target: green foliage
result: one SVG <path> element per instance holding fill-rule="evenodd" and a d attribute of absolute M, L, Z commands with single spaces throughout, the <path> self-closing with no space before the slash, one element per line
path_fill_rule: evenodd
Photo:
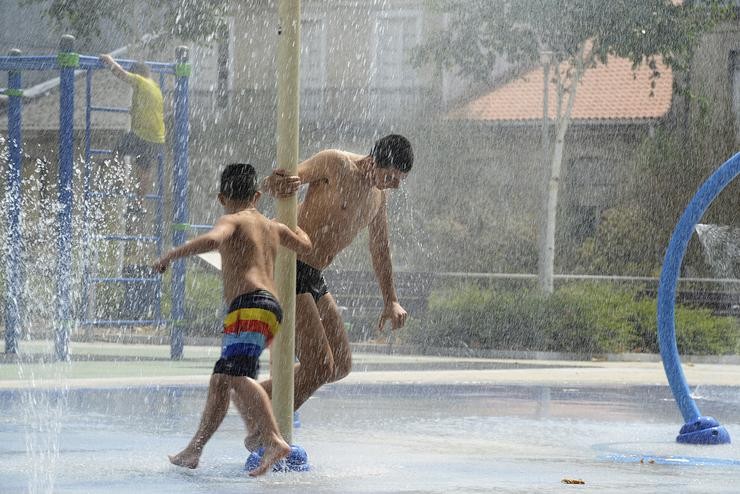
<path fill-rule="evenodd" d="M 430 297 L 428 313 L 424 319 L 411 326 L 403 334 L 405 342 L 430 347 L 458 347 L 504 350 L 568 352 L 588 355 L 593 354 L 632 352 L 659 352 L 657 340 L 656 300 L 639 296 L 639 288 L 618 287 L 602 284 L 578 283 L 559 288 L 548 298 L 535 291 L 495 291 L 469 286 L 462 289 L 436 292 Z M 685 354 L 721 354 L 734 352 L 738 341 L 738 324 L 734 318 L 713 316 L 708 310 L 679 307 L 676 312 L 676 332 L 679 351 Z"/>
<path fill-rule="evenodd" d="M 185 299 L 185 322 L 186 332 L 191 335 L 210 336 L 220 337 L 222 328 L 222 318 L 224 314 L 224 307 L 222 283 L 220 274 L 211 272 L 196 268 L 191 263 L 186 274 Z"/>
<path fill-rule="evenodd" d="M 623 207 L 605 211 L 594 235 L 583 242 L 577 253 L 577 269 L 590 274 L 616 274 L 626 276 L 654 276 L 659 270 L 662 259 L 659 258 L 656 242 L 660 245 L 665 245 L 665 234 L 657 237 L 649 232 L 650 223 L 642 211 L 634 207 Z"/>
<path fill-rule="evenodd" d="M 657 59 L 674 68 L 684 68 L 689 61 L 697 36 L 725 18 L 731 10 L 722 8 L 725 1 L 687 2 L 677 5 L 669 0 L 624 1 L 606 2 L 594 0 L 433 0 L 429 5 L 439 13 L 446 14 L 445 29 L 438 31 L 412 54 L 416 65 L 433 64 L 441 68 L 456 69 L 459 75 L 481 82 L 490 82 L 500 61 L 506 61 L 519 71 L 540 64 L 541 51 L 550 51 L 550 61 L 555 64 L 554 78 L 558 102 L 557 129 L 563 136 L 567 131 L 573 99 L 564 104 L 566 94 L 576 95 L 575 88 L 583 69 L 606 61 L 609 55 L 629 58 L 635 67 L 644 62 L 651 69 L 653 79 L 661 75 Z M 616 260 L 608 258 L 602 243 L 593 240 L 594 245 L 585 247 L 588 261 L 604 267 Z M 630 253 L 631 258 L 624 262 L 626 269 L 638 271 L 645 268 Z M 562 162 L 563 147 L 552 146 L 552 164 Z M 551 247 L 547 238 L 542 243 L 541 260 L 548 261 L 543 252 Z M 549 223 L 554 222 L 555 211 L 544 211 Z M 561 177 L 553 164 L 552 177 L 556 183 Z M 559 68 L 565 62 L 570 69 L 563 74 Z M 615 218 L 610 227 L 620 229 Z M 549 193 L 558 194 L 555 187 Z M 548 224 L 553 232 L 555 224 Z"/>
<path fill-rule="evenodd" d="M 91 40 L 100 36 L 108 22 L 126 34 L 134 32 L 174 36 L 186 41 L 210 41 L 219 31 L 223 24 L 230 2 L 226 0 L 167 0 L 160 2 L 133 2 L 129 0 L 115 0 L 104 2 L 97 0 L 23 0 L 24 5 L 41 4 L 46 7 L 45 15 L 56 22 L 59 26 L 81 40 Z"/>
<path fill-rule="evenodd" d="M 224 304 L 221 278 L 219 274 L 199 267 L 197 261 L 187 260 L 186 277 L 185 281 L 184 322 L 185 333 L 191 336 L 220 337 L 222 328 L 222 318 L 224 314 Z M 172 302 L 171 297 L 171 268 L 164 275 L 162 285 L 162 312 L 167 318 L 171 313 Z"/>
<path fill-rule="evenodd" d="M 615 214 L 620 223 L 613 221 L 598 230 L 593 239 L 585 245 L 581 252 L 586 265 L 600 262 L 597 257 L 606 258 L 606 251 L 614 246 L 618 249 L 633 243 L 633 247 L 626 247 L 631 252 L 644 251 L 644 270 L 640 269 L 631 272 L 629 266 L 621 265 L 624 274 L 657 274 L 647 270 L 650 264 L 660 265 L 667 243 L 680 216 L 698 189 L 711 173 L 733 153 L 731 136 L 723 134 L 732 131 L 730 126 L 722 125 L 718 131 L 710 122 L 700 119 L 693 121 L 687 132 L 658 130 L 654 137 L 646 138 L 637 149 L 632 183 L 627 186 L 623 204 Z M 714 201 L 701 221 L 705 223 L 734 224 L 740 203 L 740 183 L 731 183 Z M 700 243 L 694 240 L 690 243 L 682 265 L 698 275 L 709 275 Z M 632 222 L 634 230 L 630 233 L 628 222 Z"/>
<path fill-rule="evenodd" d="M 441 216 L 432 217 L 425 221 L 423 228 L 431 238 L 435 239 L 437 254 L 431 260 L 431 265 L 419 267 L 431 271 L 507 272 L 534 272 L 537 267 L 537 256 L 536 233 L 534 222 L 521 217 L 501 218 L 497 221 L 489 215 L 484 214 L 464 216 L 464 212 L 471 210 L 465 208 L 461 210 L 455 210 Z"/>
<path fill-rule="evenodd" d="M 632 180 L 625 185 L 618 206 L 603 213 L 595 234 L 583 242 L 573 259 L 565 267 L 570 270 L 592 274 L 611 274 L 645 276 L 657 276 L 661 265 L 666 246 L 680 216 L 698 189 L 710 174 L 733 153 L 732 125 L 708 121 L 704 116 L 712 108 L 704 106 L 697 119 L 692 119 L 688 129 L 656 130 L 655 135 L 644 139 L 637 148 L 632 163 Z M 732 183 L 717 198 L 702 219 L 702 223 L 736 224 L 737 211 L 740 206 L 740 183 Z M 711 272 L 706 264 L 701 245 L 695 238 L 689 245 L 682 265 L 695 276 L 710 276 Z"/>
<path fill-rule="evenodd" d="M 686 354 L 727 354 L 734 353 L 738 340 L 737 335 L 738 328 L 736 319 L 729 317 L 713 317 L 708 309 L 691 309 L 679 307 L 676 311 L 676 330 L 677 344 L 680 352 Z"/>
<path fill-rule="evenodd" d="M 725 18 L 731 10 L 724 7 L 725 1 L 694 2 L 676 5 L 671 0 L 648 0 L 636 2 L 604 2 L 600 0 L 436 0 L 430 4 L 437 12 L 449 14 L 448 28 L 436 34 L 416 52 L 414 57 L 417 64 L 433 63 L 446 68 L 456 67 L 461 75 L 480 80 L 488 80 L 499 57 L 516 64 L 529 65 L 538 63 L 541 49 L 552 51 L 556 63 L 576 59 L 584 42 L 588 41 L 589 47 L 584 63 L 605 62 L 609 54 L 628 58 L 637 65 L 646 61 L 657 76 L 659 70 L 653 58 L 659 54 L 669 66 L 678 66 L 686 61 L 698 34 Z"/>

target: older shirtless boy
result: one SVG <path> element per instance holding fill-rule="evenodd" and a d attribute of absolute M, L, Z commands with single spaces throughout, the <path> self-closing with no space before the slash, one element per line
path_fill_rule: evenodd
<path fill-rule="evenodd" d="M 265 448 L 260 465 L 251 472 L 252 476 L 266 473 L 271 466 L 290 452 L 290 447 L 283 439 L 274 418 L 266 392 L 255 380 L 258 371 L 260 354 L 279 329 L 282 318 L 282 310 L 277 299 L 273 276 L 275 255 L 280 244 L 303 255 L 311 250 L 311 241 L 299 227 L 294 231 L 282 224 L 268 219 L 255 209 L 260 195 L 254 168 L 247 164 L 236 163 L 227 166 L 222 174 L 219 198 L 225 212 L 211 230 L 170 251 L 154 263 L 153 268 L 159 272 L 164 272 L 172 260 L 218 249 L 222 259 L 223 293 L 229 307 L 224 320 L 221 358 L 216 362 L 210 382 L 207 400 L 198 430 L 184 450 L 169 459 L 174 465 L 196 468 L 205 445 L 215 432 L 227 413 L 232 390 L 245 423 L 250 431 Z"/>
<path fill-rule="evenodd" d="M 387 189 L 397 189 L 412 167 L 414 158 L 411 144 L 404 136 L 389 135 L 377 140 L 369 156 L 337 150 L 323 150 L 297 166 L 297 176 L 290 176 L 282 169 L 278 169 L 263 182 L 263 189 L 275 197 L 286 197 L 295 193 L 301 184 L 309 184 L 305 197 L 298 210 L 298 225 L 310 236 L 313 246 L 311 251 L 297 255 L 296 338 L 296 353 L 298 361 L 295 372 L 294 408 L 300 407 L 321 385 L 342 379 L 351 371 L 351 350 L 338 307 L 322 275 L 322 270 L 326 269 L 337 255 L 353 241 L 360 231 L 367 227 L 369 231 L 369 246 L 373 267 L 385 304 L 378 325 L 381 330 L 387 320 L 394 331 L 405 324 L 407 313 L 399 303 L 393 282 L 386 207 Z M 250 451 L 259 445 L 251 435 L 245 443 Z M 271 380 L 261 383 L 267 392 L 271 393 Z"/>

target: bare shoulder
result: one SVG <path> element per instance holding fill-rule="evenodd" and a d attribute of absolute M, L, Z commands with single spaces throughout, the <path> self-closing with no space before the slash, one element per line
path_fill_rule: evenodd
<path fill-rule="evenodd" d="M 218 218 L 213 226 L 234 226 L 238 224 L 238 218 L 236 214 L 224 214 Z"/>
<path fill-rule="evenodd" d="M 298 165 L 298 173 L 304 183 L 325 182 L 331 182 L 338 175 L 354 166 L 353 162 L 348 154 L 338 149 L 326 149 L 317 153 Z"/>
<path fill-rule="evenodd" d="M 290 228 L 281 222 L 276 219 L 269 219 L 265 218 L 265 223 L 267 231 L 269 231 L 271 235 L 275 235 L 278 243 L 282 242 L 281 240 L 292 233 Z"/>
<path fill-rule="evenodd" d="M 315 157 L 319 157 L 325 160 L 330 161 L 340 161 L 345 159 L 345 153 L 338 149 L 325 149 L 316 153 Z"/>
<path fill-rule="evenodd" d="M 325 154 L 329 166 L 337 172 L 344 171 L 350 171 L 355 169 L 356 167 L 355 163 L 364 157 L 358 154 L 353 153 L 337 149 L 330 149 L 321 152 Z"/>

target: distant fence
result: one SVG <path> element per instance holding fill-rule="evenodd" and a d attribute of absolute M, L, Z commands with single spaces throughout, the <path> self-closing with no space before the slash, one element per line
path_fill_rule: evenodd
<path fill-rule="evenodd" d="M 472 284 L 482 287 L 509 289 L 535 288 L 539 277 L 535 274 L 487 273 L 473 273 L 451 272 L 439 273 L 398 271 L 394 275 L 394 282 L 399 301 L 410 316 L 420 318 L 426 311 L 429 296 L 432 290 Z M 378 283 L 373 272 L 348 270 L 326 270 L 324 274 L 330 290 L 343 310 L 343 319 L 353 327 L 353 332 L 371 333 L 383 308 L 383 301 Z M 740 317 L 740 279 L 681 278 L 677 294 L 677 303 L 711 310 L 716 315 Z M 641 277 L 562 274 L 555 276 L 555 286 L 576 282 L 590 282 L 637 286 L 645 296 L 656 297 L 659 278 Z"/>

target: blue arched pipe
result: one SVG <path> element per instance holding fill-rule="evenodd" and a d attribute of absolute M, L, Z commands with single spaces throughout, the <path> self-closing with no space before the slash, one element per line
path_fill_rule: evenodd
<path fill-rule="evenodd" d="M 678 442 L 697 444 L 721 444 L 730 442 L 729 433 L 714 418 L 701 416 L 699 409 L 691 396 L 687 382 L 680 363 L 675 334 L 675 297 L 680 270 L 685 253 L 695 227 L 718 194 L 740 173 L 740 152 L 726 162 L 707 179 L 697 192 L 686 208 L 675 228 L 666 253 L 661 273 L 658 291 L 657 312 L 659 345 L 664 368 L 674 397 L 685 422 L 677 438 Z"/>

